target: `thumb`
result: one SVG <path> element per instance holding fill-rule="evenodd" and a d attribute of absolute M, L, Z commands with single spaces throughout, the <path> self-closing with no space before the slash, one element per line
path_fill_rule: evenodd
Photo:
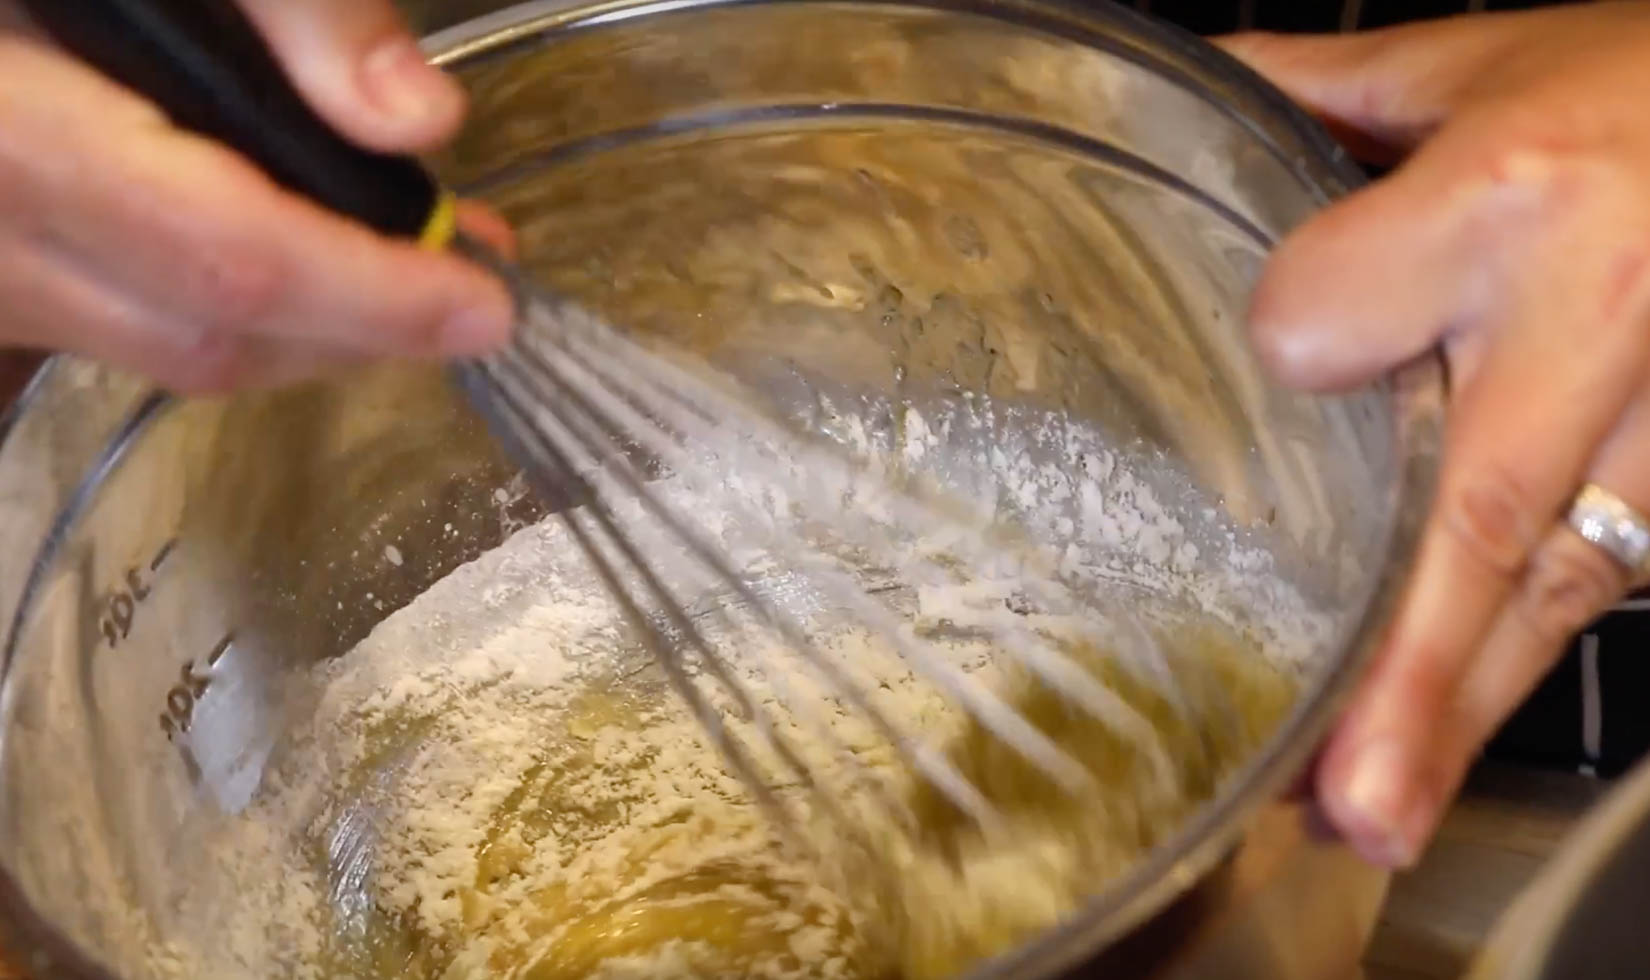
<path fill-rule="evenodd" d="M 346 136 L 369 148 L 389 152 L 411 152 L 426 149 L 447 139 L 459 125 L 465 110 L 465 95 L 458 83 L 427 62 L 417 42 L 390 0 L 239 0 L 242 7 L 265 36 L 295 85 L 317 111 Z"/>
<path fill-rule="evenodd" d="M 1471 85 L 1492 68 L 1511 31 L 1525 28 L 1516 15 L 1489 15 L 1410 24 L 1388 29 L 1341 35 L 1288 35 L 1251 31 L 1212 39 L 1219 46 L 1265 78 L 1328 125 L 1359 154 L 1407 152 L 1431 135 L 1459 104 Z"/>

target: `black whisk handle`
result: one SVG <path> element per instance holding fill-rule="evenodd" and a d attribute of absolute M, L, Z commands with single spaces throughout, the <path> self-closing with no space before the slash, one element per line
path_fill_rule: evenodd
<path fill-rule="evenodd" d="M 372 152 L 347 141 L 306 104 L 250 21 L 231 0 L 23 0 L 32 18 L 64 47 L 111 78 L 157 103 L 177 125 L 232 147 L 261 167 L 272 179 L 292 191 L 391 236 L 423 240 L 435 247 L 445 246 L 452 233 L 452 199 L 417 159 Z"/>

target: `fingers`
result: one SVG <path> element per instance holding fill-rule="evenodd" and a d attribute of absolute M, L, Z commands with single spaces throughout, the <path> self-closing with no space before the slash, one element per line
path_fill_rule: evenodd
<path fill-rule="evenodd" d="M 179 322 L 170 315 L 151 310 L 116 289 L 111 289 L 69 257 L 41 243 L 0 235 L 0 294 L 15 302 L 6 317 L 7 341 L 23 347 L 66 351 L 101 358 L 152 379 L 170 390 L 192 394 L 220 393 L 236 388 L 281 385 L 354 366 L 363 360 L 359 354 L 325 344 L 238 337 Z"/>
<path fill-rule="evenodd" d="M 1609 609 L 1632 584 L 1629 570 L 1560 521 L 1546 534 L 1508 606 L 1499 613 L 1480 654 L 1462 680 L 1445 738 L 1440 743 L 1432 768 L 1422 775 L 1423 799 L 1444 800 L 1454 795 L 1479 749 L 1531 693 L 1575 634 Z M 1643 514 L 1650 514 L 1650 393 L 1640 393 L 1601 449 L 1586 480 L 1610 491 Z M 1434 826 L 1440 815 L 1435 805 L 1424 821 Z"/>
<path fill-rule="evenodd" d="M 1574 630 L 1619 594 L 1623 580 L 1560 522 L 1577 487 L 1590 478 L 1627 495 L 1650 486 L 1624 459 L 1650 451 L 1650 423 L 1619 421 L 1644 384 L 1650 353 L 1650 207 L 1641 108 L 1618 93 L 1643 91 L 1650 11 L 1640 2 L 1438 21 L 1343 38 L 1233 37 L 1221 43 L 1323 119 L 1403 151 L 1422 144 L 1393 177 L 1334 206 L 1298 230 L 1276 252 L 1254 296 L 1251 321 L 1259 352 L 1288 384 L 1323 390 L 1364 382 L 1441 342 L 1454 379 L 1443 472 L 1405 593 L 1364 684 L 1313 769 L 1318 802 L 1342 836 L 1378 864 L 1405 865 L 1415 858 L 1476 749 L 1534 683 Z"/>
<path fill-rule="evenodd" d="M 52 226 L 55 239 L 120 286 L 181 318 L 238 334 L 323 341 L 382 355 L 467 356 L 493 349 L 506 339 L 513 313 L 505 288 L 481 270 L 451 256 L 428 253 L 411 244 L 386 241 L 372 232 L 286 194 L 220 148 L 161 128 L 128 138 L 122 164 L 82 183 L 75 203 L 64 202 Z"/>
<path fill-rule="evenodd" d="M 519 240 L 513 228 L 504 217 L 486 205 L 471 201 L 462 201 L 459 206 L 459 225 L 467 233 L 490 247 L 506 260 L 515 261 L 519 256 Z"/>
<path fill-rule="evenodd" d="M 1414 148 L 1449 116 L 1468 87 L 1484 74 L 1509 41 L 1524 31 L 1526 14 L 1503 14 L 1432 22 L 1340 35 L 1289 35 L 1253 32 L 1216 38 L 1214 42 L 1269 80 L 1310 112 L 1383 145 L 1404 149 Z"/>
<path fill-rule="evenodd" d="M 120 315 L 87 307 L 87 323 L 65 316 L 49 345 L 97 354 L 99 343 L 112 345 L 104 355 L 162 377 L 179 370 L 122 345 L 126 337 L 172 331 L 162 350 L 213 360 L 213 344 L 259 349 L 296 343 L 355 355 L 462 356 L 484 352 L 505 342 L 514 316 L 503 284 L 457 257 L 427 253 L 412 245 L 393 243 L 282 191 L 234 153 L 171 128 L 152 107 L 84 68 L 39 45 L 0 38 L 0 60 L 9 82 L 0 92 L 0 221 L 20 238 L 54 250 L 120 299 L 132 330 L 107 331 Z"/>
<path fill-rule="evenodd" d="M 1271 255 L 1251 300 L 1248 321 L 1255 349 L 1275 376 L 1291 386 L 1311 390 L 1332 390 L 1362 383 L 1428 350 L 1453 320 L 1469 312 L 1475 298 L 1463 273 L 1473 261 L 1469 214 L 1473 203 L 1451 192 L 1450 169 L 1430 148 L 1392 176 L 1325 209 L 1284 240 Z"/>
<path fill-rule="evenodd" d="M 1454 400 L 1439 490 L 1404 598 L 1368 680 L 1326 749 L 1318 781 L 1319 799 L 1355 846 L 1374 861 L 1403 866 L 1414 859 L 1430 831 L 1459 758 L 1439 759 L 1440 746 L 1450 740 L 1458 698 L 1472 665 L 1494 655 L 1522 655 L 1544 643 L 1550 655 L 1563 641 L 1563 627 L 1606 599 L 1613 587 L 1562 535 L 1552 544 L 1549 532 L 1586 476 L 1596 450 L 1641 385 L 1650 354 L 1650 273 L 1632 221 L 1621 220 L 1643 208 L 1627 182 L 1584 163 L 1549 169 L 1533 165 L 1491 197 L 1482 213 L 1502 216 L 1497 226 L 1509 243 L 1495 260 L 1498 299 L 1471 341 L 1484 346 Z M 1521 615 L 1526 635 L 1511 654 L 1504 616 Z M 1531 603 L 1552 607 L 1531 619 Z"/>
<path fill-rule="evenodd" d="M 1415 154 L 1391 176 L 1327 208 L 1289 235 L 1274 251 L 1252 296 L 1248 319 L 1256 351 L 1275 375 L 1291 386 L 1309 390 L 1336 390 L 1368 382 L 1426 351 L 1443 338 L 1476 330 L 1475 325 L 1494 321 L 1489 308 L 1512 294 L 1505 280 L 1542 290 L 1546 271 L 1527 276 L 1515 265 L 1572 266 L 1584 257 L 1559 240 L 1551 225 L 1562 220 L 1577 249 L 1589 250 L 1602 265 L 1587 287 L 1621 293 L 1614 283 L 1637 243 L 1623 236 L 1624 216 L 1642 207 L 1638 178 L 1618 163 L 1553 153 L 1543 147 L 1497 146 L 1492 134 L 1507 127 L 1495 113 L 1478 113 L 1462 119 Z M 1566 309 L 1552 309 L 1553 319 L 1529 327 L 1565 346 L 1571 335 L 1550 326 L 1576 320 Z M 1489 344 L 1452 350 L 1452 369 L 1460 370 Z M 1609 240 L 1589 241 L 1593 227 L 1619 229 Z M 1593 304 L 1602 295 L 1570 292 L 1566 301 Z M 1512 253 L 1538 246 L 1548 250 L 1541 256 Z"/>
<path fill-rule="evenodd" d="M 297 87 L 317 110 L 343 133 L 363 145 L 386 151 L 418 151 L 445 141 L 459 125 L 467 104 L 461 86 L 429 64 L 391 0 L 241 0 L 241 4 L 269 41 Z"/>
<path fill-rule="evenodd" d="M 192 379 L 182 376 L 179 368 L 217 374 L 219 366 L 212 362 L 219 351 L 196 348 L 200 333 L 181 330 L 176 325 L 88 279 L 48 246 L 11 234 L 0 235 L 0 295 L 6 296 L 5 339 L 9 345 L 60 350 L 99 356 L 154 378 L 164 373 L 168 382 L 181 382 L 180 387 L 192 387 Z"/>

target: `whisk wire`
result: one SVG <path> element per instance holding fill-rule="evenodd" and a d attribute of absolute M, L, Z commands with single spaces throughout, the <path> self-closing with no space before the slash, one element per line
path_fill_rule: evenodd
<path fill-rule="evenodd" d="M 819 583 L 831 586 L 832 597 L 900 644 L 900 652 L 928 672 L 982 721 L 1068 789 L 1079 791 L 1093 787 L 1087 772 L 986 688 L 960 670 L 907 639 L 908 629 L 836 569 L 823 568 L 818 555 L 801 550 L 789 536 L 779 536 L 778 542 L 789 562 L 807 564 Z M 1106 721 L 1144 751 L 1159 774 L 1171 772 L 1173 765 L 1147 719 L 1088 672 L 1022 624 L 1012 623 L 1000 628 L 1011 635 L 998 638 L 998 647 L 1094 716 Z M 648 451 L 667 456 L 667 465 L 686 471 L 693 468 L 685 453 L 654 423 L 613 396 L 615 392 L 631 390 L 624 377 L 593 362 L 590 355 L 576 351 L 570 335 L 557 344 L 594 377 L 589 387 L 592 396 L 608 402 L 607 410 L 620 414 L 619 425 L 635 433 Z M 697 445 L 727 445 L 726 435 L 713 425 L 695 424 L 691 417 L 677 416 L 677 423 Z M 671 386 L 654 385 L 659 394 L 689 407 L 692 378 L 677 373 Z M 626 372 L 630 378 L 646 377 L 647 371 Z M 851 687 L 849 679 L 840 674 L 832 679 Z M 800 644 L 805 638 L 794 635 L 787 637 Z M 646 439 L 644 431 L 663 438 Z M 616 337 L 613 348 L 626 343 Z M 730 414 L 740 407 L 727 405 Z"/>
<path fill-rule="evenodd" d="M 785 812 L 748 748 L 689 673 L 690 658 L 717 685 L 788 774 L 840 818 L 843 813 L 804 757 L 689 614 L 659 570 L 666 567 L 678 589 L 707 588 L 733 599 L 754 627 L 777 639 L 826 685 L 827 696 L 846 703 L 949 803 L 989 832 L 1000 828 L 1000 816 L 980 791 L 937 747 L 903 730 L 801 622 L 767 598 L 730 561 L 732 553 L 765 556 L 803 574 L 812 588 L 889 645 L 908 669 L 925 679 L 1042 774 L 1073 795 L 1094 793 L 1096 776 L 981 680 L 937 651 L 841 566 L 842 555 L 785 522 L 807 518 L 806 498 L 834 501 L 822 531 L 849 554 L 873 554 L 891 533 L 913 541 L 899 571 L 908 580 L 939 577 L 954 582 L 974 568 L 956 554 L 989 554 L 993 566 L 1010 565 L 1036 604 L 1090 611 L 1105 607 L 1059 572 L 1059 563 L 953 501 L 921 499 L 872 465 L 854 466 L 839 450 L 795 433 L 711 380 L 627 338 L 572 305 L 551 305 L 517 284 L 527 317 L 515 343 L 501 355 L 460 368 L 460 382 L 543 492 L 563 504 L 565 523 L 674 689 L 761 805 Z M 1157 774 L 1168 775 L 1175 767 L 1150 720 L 1041 633 L 1001 610 L 982 626 L 994 649 L 1139 748 Z M 1168 659 L 1131 615 L 1111 623 L 1122 666 L 1157 682 L 1154 686 L 1175 697 Z M 650 484 L 669 477 L 733 510 L 720 543 L 671 507 Z M 612 507 L 618 498 L 660 525 L 644 552 L 641 523 L 620 517 Z M 746 481 L 741 490 L 769 494 L 767 513 L 744 503 L 724 483 L 734 473 Z M 854 756 L 815 711 L 804 711 L 840 757 Z M 788 680 L 782 669 L 763 672 L 785 700 Z M 711 610 L 727 625 L 738 626 L 729 608 Z M 1098 621 L 1078 625 L 1100 642 Z"/>
<path fill-rule="evenodd" d="M 993 825 L 998 819 L 979 792 L 936 751 L 910 735 L 899 731 L 887 714 L 872 703 L 858 684 L 823 650 L 802 626 L 758 593 L 743 576 L 735 572 L 715 546 L 646 487 L 628 461 L 614 459 L 609 474 L 676 536 L 676 542 L 711 569 L 717 583 L 727 586 L 760 621 L 802 655 L 802 661 L 822 673 L 833 690 L 848 701 L 884 739 L 905 755 L 908 761 L 958 806 L 982 825 Z M 579 409 L 586 415 L 597 414 L 589 398 L 605 398 L 610 393 L 600 386 L 582 387 L 573 383 L 542 355 L 525 348 L 517 351 L 518 359 L 533 367 L 559 398 L 558 407 Z M 665 450 L 681 473 L 699 473 L 672 444 L 647 441 L 651 448 Z M 636 431 L 652 431 L 638 416 L 622 420 Z M 784 758 L 801 769 L 795 753 L 787 750 Z M 738 684 L 724 672 L 717 674 L 725 683 Z M 770 679 L 782 678 L 784 671 L 771 671 Z"/>
<path fill-rule="evenodd" d="M 605 502 L 582 477 L 563 449 L 550 439 L 526 440 L 521 433 L 537 431 L 530 421 L 536 416 L 491 369 L 477 365 L 474 369 L 486 380 L 483 397 L 492 402 L 501 437 L 514 444 L 518 457 L 539 464 L 528 466 L 531 481 L 553 476 L 552 492 L 576 491 L 580 505 L 576 510 L 564 512 L 565 524 L 651 655 L 666 673 L 667 680 L 688 705 L 716 747 L 735 769 L 735 774 L 757 794 L 759 803 L 783 814 L 783 808 L 748 755 L 728 731 L 722 717 L 707 701 L 688 675 L 678 649 L 668 642 L 629 588 L 608 553 L 608 547 L 619 551 L 678 631 L 696 649 L 704 648 L 695 628 L 632 545 L 620 531 Z M 592 522 L 602 532 L 607 548 L 581 523 L 580 516 Z"/>
<path fill-rule="evenodd" d="M 777 535 L 777 544 L 787 560 L 805 565 L 815 583 L 830 586 L 831 597 L 848 606 L 852 615 L 897 646 L 898 652 L 1025 757 L 1071 792 L 1092 790 L 1092 775 L 985 686 L 910 637 L 911 630 L 839 571 L 825 566 L 818 556 L 800 549 L 788 535 Z M 884 732 L 905 747 L 912 761 L 961 808 L 988 822 L 987 804 L 959 774 L 944 771 L 921 743 L 897 733 L 881 711 L 876 710 L 842 671 L 818 650 L 805 630 L 755 593 L 725 565 L 719 553 L 667 510 L 655 494 L 634 483 L 627 488 L 671 525 L 698 557 L 728 581 L 811 664 L 824 670 Z M 635 432 L 647 450 L 666 456 L 666 463 L 681 475 L 700 469 L 678 444 L 666 438 L 645 438 L 642 433 L 658 437 L 661 429 L 611 395 L 620 388 L 620 379 L 609 373 L 584 386 L 573 384 L 539 353 L 523 347 L 519 355 L 534 362 L 580 409 L 594 414 L 589 398 L 605 400 L 607 410 L 627 416 L 619 423 Z M 702 440 L 700 444 L 720 446 L 728 443 L 725 432 L 713 442 Z"/>
<path fill-rule="evenodd" d="M 748 607 L 793 642 L 807 642 L 807 636 L 756 593 L 696 531 L 644 488 L 633 463 L 621 456 L 610 456 L 602 475 L 617 480 L 678 537 L 674 543 L 687 548 L 710 567 L 717 583 L 730 586 Z M 774 729 L 772 717 L 758 707 L 750 693 L 698 630 L 689 624 L 656 575 L 646 569 L 640 571 L 665 608 L 667 619 L 713 677 L 731 694 L 743 716 L 754 721 L 764 740 L 802 785 L 815 789 L 813 772 L 790 742 Z M 650 654 L 668 659 L 665 666 L 674 684 L 685 691 L 700 720 L 714 716 L 719 746 L 732 749 L 732 741 L 714 708 L 707 703 L 678 664 L 679 655 L 664 638 L 650 630 L 647 637 Z M 553 393 L 562 407 L 585 405 L 579 393 L 547 362 L 527 355 L 524 360 L 535 364 L 541 376 L 523 383 L 536 384 L 535 391 Z M 598 436 L 570 431 L 580 423 L 565 416 L 572 413 L 548 414 L 542 411 L 534 413 L 550 441 L 577 440 L 587 450 L 598 451 Z M 823 808 L 845 826 L 851 826 L 831 793 L 820 793 Z M 815 732 L 836 747 L 843 758 L 852 755 L 831 733 L 828 724 L 815 724 Z M 632 566 L 643 559 L 629 539 L 615 542 Z M 609 537 L 622 537 L 611 514 L 604 506 L 602 524 Z M 891 734 L 893 725 L 862 698 L 857 703 L 868 716 L 874 715 Z M 748 758 L 741 758 L 741 778 L 755 770 Z M 789 706 L 817 720 L 817 715 L 793 701 Z M 783 688 L 783 672 L 775 672 L 768 679 Z M 593 544 L 588 535 L 580 535 L 581 547 Z M 893 799 L 890 795 L 882 800 L 892 810 Z M 983 822 L 991 817 L 983 811 L 976 814 Z M 515 387 L 500 376 L 501 385 Z M 766 804 L 778 805 L 770 794 Z M 514 370 L 523 371 L 523 364 L 515 363 Z M 598 501 L 602 494 L 591 492 Z"/>

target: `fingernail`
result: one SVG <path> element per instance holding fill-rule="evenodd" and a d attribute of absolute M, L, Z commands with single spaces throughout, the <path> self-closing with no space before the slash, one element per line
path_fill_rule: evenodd
<path fill-rule="evenodd" d="M 427 61 L 417 43 L 409 36 L 398 36 L 383 43 L 365 58 L 362 70 L 364 86 L 369 96 L 382 112 L 402 123 L 415 123 L 449 112 L 454 95 L 452 83 Z"/>
<path fill-rule="evenodd" d="M 513 314 L 506 308 L 493 303 L 461 309 L 450 316 L 443 325 L 440 338 L 441 351 L 444 355 L 458 357 L 479 355 L 493 351 L 507 343 L 513 328 Z"/>
<path fill-rule="evenodd" d="M 1371 858 L 1388 867 L 1407 868 L 1417 860 L 1426 816 L 1411 788 L 1411 774 L 1400 745 L 1393 739 L 1383 738 L 1370 742 L 1354 759 L 1342 799 L 1348 816 L 1357 823 L 1354 832 Z"/>

